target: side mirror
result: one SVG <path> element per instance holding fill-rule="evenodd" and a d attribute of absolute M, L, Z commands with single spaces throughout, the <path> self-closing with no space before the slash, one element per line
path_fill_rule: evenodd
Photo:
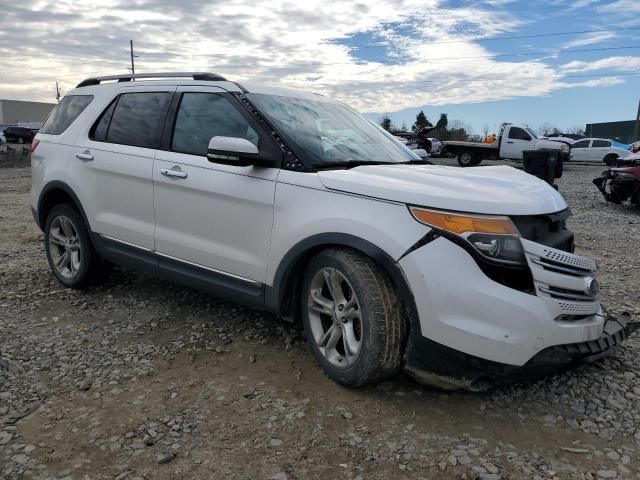
<path fill-rule="evenodd" d="M 223 164 L 227 165 L 242 166 L 258 165 L 262 163 L 262 158 L 257 147 L 247 139 L 236 137 L 215 136 L 210 140 L 208 148 L 207 157 L 211 162 Z"/>

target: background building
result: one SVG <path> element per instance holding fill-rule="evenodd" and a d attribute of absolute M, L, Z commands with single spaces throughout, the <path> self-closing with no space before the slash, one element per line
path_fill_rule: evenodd
<path fill-rule="evenodd" d="M 27 124 L 39 127 L 45 120 L 56 104 L 49 103 L 9 100 L 4 100 L 0 99 L 0 125 L 4 125 Z"/>
<path fill-rule="evenodd" d="M 604 138 L 616 140 L 622 143 L 630 143 L 640 139 L 634 139 L 634 130 L 636 122 L 635 120 L 631 120 L 627 121 L 623 121 L 586 124 L 586 137 Z"/>

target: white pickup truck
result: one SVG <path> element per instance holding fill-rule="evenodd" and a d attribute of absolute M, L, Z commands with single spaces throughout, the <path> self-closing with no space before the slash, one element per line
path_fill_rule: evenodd
<path fill-rule="evenodd" d="M 491 159 L 495 160 L 502 159 L 523 160 L 523 150 L 555 150 L 569 152 L 569 147 L 562 143 L 539 138 L 535 131 L 526 126 L 508 123 L 502 123 L 500 133 L 496 140 L 492 144 L 474 142 L 454 141 L 443 141 L 443 155 L 451 154 L 457 157 L 458 163 L 463 167 L 477 165 L 484 159 Z"/>

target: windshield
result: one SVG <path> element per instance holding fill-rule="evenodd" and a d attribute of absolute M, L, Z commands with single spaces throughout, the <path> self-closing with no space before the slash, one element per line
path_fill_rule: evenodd
<path fill-rule="evenodd" d="M 533 137 L 534 138 L 538 138 L 538 136 L 536 132 L 532 129 L 528 127 L 526 129 Z"/>
<path fill-rule="evenodd" d="M 298 98 L 261 94 L 248 94 L 247 96 L 272 123 L 299 157 L 305 159 L 316 167 L 331 166 L 356 162 L 381 163 L 395 163 L 412 161 L 417 158 L 389 134 L 371 123 L 354 110 L 344 105 Z"/>

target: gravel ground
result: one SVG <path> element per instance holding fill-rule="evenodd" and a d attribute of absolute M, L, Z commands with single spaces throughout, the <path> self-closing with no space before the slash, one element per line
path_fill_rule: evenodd
<path fill-rule="evenodd" d="M 116 270 L 105 285 L 82 292 L 63 289 L 51 275 L 44 254 L 42 234 L 33 223 L 29 209 L 30 170 L 23 160 L 0 155 L 0 478 L 90 479 L 318 479 L 465 479 L 640 478 L 640 377 L 637 371 L 640 341 L 634 337 L 604 360 L 535 383 L 504 388 L 486 394 L 450 393 L 420 386 L 404 375 L 379 385 L 354 391 L 339 387 L 323 376 L 303 342 L 302 329 L 266 314 L 127 270 Z M 632 207 L 606 204 L 591 182 L 603 167 L 569 165 L 559 185 L 574 213 L 569 226 L 577 233 L 577 251 L 598 260 L 604 302 L 610 309 L 640 315 L 638 239 L 640 235 L 640 211 Z"/>

